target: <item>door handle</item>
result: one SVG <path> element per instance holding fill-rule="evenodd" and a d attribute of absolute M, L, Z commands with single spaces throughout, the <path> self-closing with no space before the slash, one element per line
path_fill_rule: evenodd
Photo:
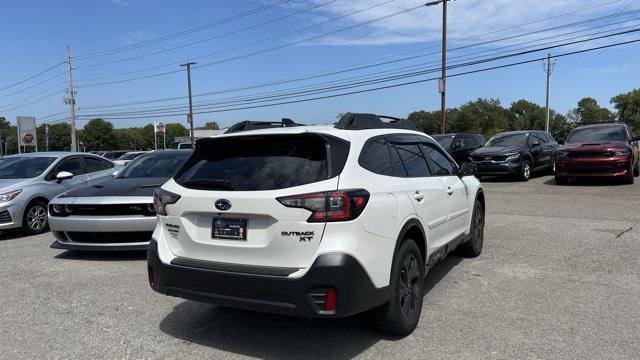
<path fill-rule="evenodd" d="M 424 194 L 421 193 L 417 191 L 416 192 L 413 196 L 415 200 L 420 201 L 422 201 L 424 198 Z"/>
<path fill-rule="evenodd" d="M 448 187 L 446 191 L 448 195 L 452 195 L 454 193 L 454 189 L 452 187 Z"/>

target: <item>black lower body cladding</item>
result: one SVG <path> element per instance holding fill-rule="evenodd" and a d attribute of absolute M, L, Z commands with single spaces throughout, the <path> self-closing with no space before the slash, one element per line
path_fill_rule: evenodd
<path fill-rule="evenodd" d="M 389 287 L 376 288 L 363 268 L 353 257 L 345 254 L 331 254 L 319 256 L 306 274 L 300 278 L 220 271 L 201 267 L 192 267 L 174 264 L 164 264 L 159 260 L 156 240 L 152 240 L 148 248 L 147 256 L 150 286 L 156 291 L 163 294 L 207 303 L 250 310 L 312 318 L 329 318 L 350 316 L 379 306 L 389 301 L 390 292 Z M 330 288 L 335 289 L 336 305 L 335 310 L 326 310 L 319 304 L 317 293 Z"/>

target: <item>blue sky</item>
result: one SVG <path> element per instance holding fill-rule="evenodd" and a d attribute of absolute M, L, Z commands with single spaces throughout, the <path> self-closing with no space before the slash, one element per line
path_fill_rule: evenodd
<path fill-rule="evenodd" d="M 424 7 L 382 20 L 377 19 L 420 5 L 417 0 L 267 0 L 174 0 L 22 0 L 3 4 L 3 30 L 0 34 L 0 88 L 8 87 L 65 60 L 65 46 L 70 44 L 74 59 L 78 114 L 101 115 L 117 127 L 138 126 L 155 121 L 185 123 L 185 116 L 131 118 L 132 114 L 110 115 L 117 111 L 148 110 L 153 106 L 177 106 L 181 115 L 187 99 L 110 108 L 94 108 L 100 106 L 186 96 L 186 74 L 181 71 L 167 75 L 103 85 L 94 84 L 179 70 L 181 61 L 195 61 L 199 64 L 220 63 L 193 69 L 193 94 L 220 92 L 195 98 L 196 103 L 237 96 L 244 96 L 344 79 L 402 67 L 439 61 L 440 7 Z M 469 46 L 449 53 L 451 64 L 468 61 L 473 56 L 488 56 L 506 46 L 511 49 L 581 36 L 585 39 L 640 26 L 639 12 L 477 46 L 479 42 L 499 39 L 640 8 L 640 0 L 563 0 L 536 2 L 521 0 L 459 0 L 449 4 L 449 48 Z M 226 127 L 240 120 L 276 120 L 286 116 L 304 123 L 326 123 L 334 121 L 336 114 L 347 111 L 372 112 L 403 116 L 415 110 L 440 108 L 436 82 L 422 82 L 414 85 L 302 103 L 195 115 L 197 125 L 212 120 Z M 552 107 L 565 114 L 582 97 L 591 96 L 607 107 L 611 96 L 637 88 L 640 77 L 640 43 L 558 59 L 552 79 Z M 542 62 L 532 64 L 452 78 L 448 82 L 448 106 L 452 107 L 480 97 L 499 98 L 504 105 L 521 98 L 544 104 L 545 78 Z M 67 111 L 62 99 L 66 78 L 64 64 L 33 79 L 0 91 L 0 115 L 14 122 L 16 116 L 43 116 Z M 227 90 L 317 73 L 378 59 L 400 59 L 399 53 L 422 55 L 411 60 L 292 83 L 233 92 Z M 568 46 L 550 51 L 560 53 L 640 38 L 640 32 Z M 542 52 L 449 72 L 453 73 L 544 56 Z M 214 26 L 214 22 L 269 5 L 253 14 Z M 401 81 L 428 79 L 438 74 L 428 74 Z M 61 114 L 47 118 L 53 120 L 66 116 Z M 40 101 L 12 109 L 43 97 Z M 188 34 L 177 34 L 190 29 Z"/>

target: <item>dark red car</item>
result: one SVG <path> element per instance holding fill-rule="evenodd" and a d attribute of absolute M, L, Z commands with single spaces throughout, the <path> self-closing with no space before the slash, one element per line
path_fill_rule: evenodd
<path fill-rule="evenodd" d="M 633 135 L 628 126 L 624 124 L 615 123 L 613 124 L 602 124 L 582 126 L 573 130 L 560 150 L 556 158 L 556 173 L 555 180 L 557 184 L 566 184 L 569 178 L 614 177 L 622 178 L 625 182 L 630 184 L 634 183 L 634 178 L 640 176 L 638 142 L 640 138 Z"/>

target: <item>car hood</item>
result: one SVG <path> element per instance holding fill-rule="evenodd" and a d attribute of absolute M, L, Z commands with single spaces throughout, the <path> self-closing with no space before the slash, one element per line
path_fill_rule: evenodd
<path fill-rule="evenodd" d="M 34 179 L 0 179 L 0 193 L 3 193 L 16 190 L 21 188 L 33 182 Z"/>
<path fill-rule="evenodd" d="M 511 153 L 516 153 L 520 152 L 523 147 L 521 146 L 509 146 L 505 147 L 482 147 L 475 150 L 471 153 L 471 156 L 484 156 L 503 155 Z"/>
<path fill-rule="evenodd" d="M 95 185 L 70 191 L 62 195 L 61 197 L 93 197 L 116 196 L 151 196 L 154 190 L 158 188 L 170 178 L 160 177 L 158 178 L 113 178 Z"/>
<path fill-rule="evenodd" d="M 601 150 L 604 151 L 620 149 L 628 149 L 629 145 L 625 142 L 617 141 L 593 141 L 591 142 L 582 142 L 568 143 L 562 146 L 560 150 L 576 152 L 583 151 L 597 151 Z"/>

